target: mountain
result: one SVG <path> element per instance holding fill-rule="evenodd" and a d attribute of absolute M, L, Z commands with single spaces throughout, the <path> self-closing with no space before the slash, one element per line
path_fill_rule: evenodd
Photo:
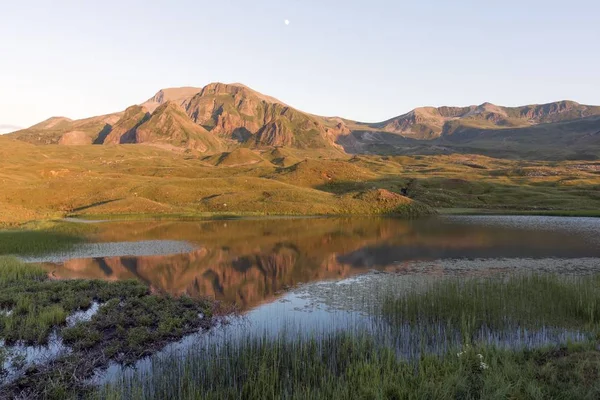
<path fill-rule="evenodd" d="M 350 120 L 312 115 L 298 110 L 273 97 L 267 96 L 238 83 L 230 84 L 212 83 L 201 88 L 189 87 L 162 89 L 144 103 L 132 106 L 122 112 L 75 121 L 62 117 L 51 118 L 24 130 L 11 134 L 17 139 L 37 144 L 81 145 L 86 144 L 142 144 L 164 146 L 213 154 L 242 147 L 259 151 L 283 147 L 314 151 L 327 155 L 356 154 L 421 154 L 472 153 L 503 157 L 553 159 L 576 158 L 591 159 L 600 158 L 600 107 L 584 105 L 571 101 L 561 101 L 547 104 L 506 107 L 486 103 L 464 107 L 422 107 L 380 123 L 364 123 Z"/>
<path fill-rule="evenodd" d="M 336 147 L 331 129 L 323 118 L 312 116 L 297 110 L 271 97 L 263 95 L 243 85 L 237 84 L 229 84 L 214 83 L 206 86 L 190 99 L 183 102 L 186 112 L 193 122 L 203 127 L 216 135 L 255 147 L 284 146 L 306 149 L 323 148 L 332 148 Z"/>
<path fill-rule="evenodd" d="M 465 129 L 474 128 L 482 130 L 488 129 L 517 128 L 565 121 L 600 115 L 600 107 L 582 105 L 572 101 L 560 101 L 554 103 L 516 107 L 503 107 L 489 103 L 485 103 L 478 106 L 460 107 L 428 107 L 418 108 L 408 113 L 381 123 L 371 124 L 370 128 L 374 130 L 399 134 L 405 137 L 423 140 L 427 140 L 452 135 Z"/>
<path fill-rule="evenodd" d="M 54 117 L 39 123 L 29 128 L 17 131 L 9 135 L 23 141 L 36 144 L 62 144 L 66 145 L 79 144 L 87 144 L 98 143 L 97 138 L 106 136 L 113 126 L 121 117 L 123 113 L 115 113 L 106 115 L 88 118 L 80 120 L 73 120 L 63 117 Z"/>
<path fill-rule="evenodd" d="M 96 144 L 127 144 L 140 143 L 188 148 L 203 152 L 217 152 L 236 145 L 257 149 L 275 146 L 283 146 L 301 149 L 323 149 L 341 154 L 341 147 L 334 143 L 340 130 L 326 118 L 314 116 L 301 112 L 274 98 L 262 94 L 240 84 L 229 84 L 213 83 L 201 88 L 186 87 L 182 88 L 163 89 L 140 105 L 131 106 L 124 111 L 106 116 L 74 121 L 63 117 L 52 118 L 29 128 L 14 133 L 14 138 L 37 144 L 58 144 L 71 145 Z"/>
<path fill-rule="evenodd" d="M 152 97 L 140 105 L 145 108 L 150 112 L 153 112 L 161 105 L 166 102 L 171 101 L 177 104 L 182 105 L 196 94 L 200 92 L 203 88 L 191 87 L 182 87 L 178 88 L 169 88 L 160 90 Z"/>

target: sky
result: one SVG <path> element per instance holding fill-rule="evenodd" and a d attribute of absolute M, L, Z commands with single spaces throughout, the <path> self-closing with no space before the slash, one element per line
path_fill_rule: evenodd
<path fill-rule="evenodd" d="M 163 87 L 202 86 L 212 82 L 240 82 L 308 113 L 372 122 L 392 118 L 419 106 L 468 105 L 486 102 L 510 106 L 570 99 L 586 104 L 600 104 L 600 3 L 596 0 L 545 1 L 537 0 L 470 1 L 294 0 L 175 0 L 169 1 L 105 0 L 101 1 L 33 0 L 0 2 L 0 133 L 29 126 L 52 116 L 65 116 L 73 119 L 115 112 L 146 100 Z"/>

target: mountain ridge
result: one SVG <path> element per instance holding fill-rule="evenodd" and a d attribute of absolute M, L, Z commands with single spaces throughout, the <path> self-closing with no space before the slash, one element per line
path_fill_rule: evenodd
<path fill-rule="evenodd" d="M 580 121 L 587 127 L 580 131 L 576 124 L 570 124 L 566 135 L 573 138 L 572 155 L 585 150 L 579 147 L 578 136 L 595 135 L 586 118 L 600 116 L 600 106 L 585 105 L 569 100 L 512 107 L 499 106 L 488 102 L 477 105 L 464 106 L 418 107 L 408 112 L 381 122 L 368 123 L 336 117 L 326 117 L 306 113 L 239 83 L 229 84 L 214 82 L 202 87 L 163 88 L 146 101 L 120 112 L 79 120 L 71 120 L 65 117 L 53 117 L 29 128 L 12 133 L 15 138 L 37 144 L 158 144 L 204 152 L 222 151 L 235 146 L 249 147 L 258 150 L 271 147 L 289 147 L 308 150 L 319 149 L 335 154 L 348 153 L 409 153 L 416 150 L 462 152 L 467 150 L 456 148 L 457 144 L 476 142 L 476 148 L 484 141 L 494 141 L 487 146 L 492 150 L 501 145 L 503 132 L 512 136 L 523 136 L 522 141 L 533 131 L 538 132 L 534 127 L 544 125 L 546 130 L 559 132 L 564 128 L 563 122 Z M 160 111 L 170 115 L 155 119 L 151 125 L 147 124 L 157 110 L 166 103 L 171 104 Z M 600 157 L 600 143 L 589 155 Z M 511 149 L 516 155 L 520 149 Z M 541 144 L 546 144 L 543 135 Z"/>

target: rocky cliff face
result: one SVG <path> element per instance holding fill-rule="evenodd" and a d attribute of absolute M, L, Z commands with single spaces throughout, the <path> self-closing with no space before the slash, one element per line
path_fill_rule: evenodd
<path fill-rule="evenodd" d="M 160 144 L 164 144 L 177 147 L 197 150 L 201 152 L 217 152 L 225 149 L 226 145 L 220 138 L 212 134 L 202 127 L 193 123 L 186 114 L 184 109 L 173 101 L 168 101 L 160 106 L 155 110 L 147 121 L 145 121 L 135 129 L 135 143 Z"/>
<path fill-rule="evenodd" d="M 125 110 L 124 114 L 112 127 L 110 131 L 102 141 L 103 144 L 129 144 L 136 143 L 136 129 L 150 118 L 150 114 L 147 109 L 141 106 L 131 106 Z"/>
<path fill-rule="evenodd" d="M 265 96 L 242 85 L 214 83 L 206 86 L 197 94 L 186 102 L 185 109 L 191 120 L 217 135 L 240 142 L 245 142 L 257 147 L 268 146 L 289 146 L 301 148 L 317 148 L 336 147 L 328 132 L 330 128 L 323 118 L 311 116 L 294 109 L 271 97 Z"/>

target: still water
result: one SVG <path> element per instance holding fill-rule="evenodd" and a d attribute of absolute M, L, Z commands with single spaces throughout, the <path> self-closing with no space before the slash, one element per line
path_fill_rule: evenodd
<path fill-rule="evenodd" d="M 148 284 L 153 290 L 179 295 L 204 296 L 235 304 L 242 310 L 248 310 L 281 297 L 283 293 L 299 285 L 313 282 L 336 281 L 375 271 L 406 275 L 484 274 L 521 269 L 538 269 L 561 273 L 586 273 L 598 267 L 600 256 L 600 219 L 582 218 L 501 216 L 474 216 L 470 217 L 444 217 L 413 221 L 371 218 L 317 218 L 191 222 L 124 222 L 99 224 L 100 230 L 95 239 L 98 243 L 82 246 L 71 253 L 50 255 L 33 261 L 45 261 L 44 266 L 53 277 L 61 279 L 94 278 L 109 280 L 138 279 Z"/>

